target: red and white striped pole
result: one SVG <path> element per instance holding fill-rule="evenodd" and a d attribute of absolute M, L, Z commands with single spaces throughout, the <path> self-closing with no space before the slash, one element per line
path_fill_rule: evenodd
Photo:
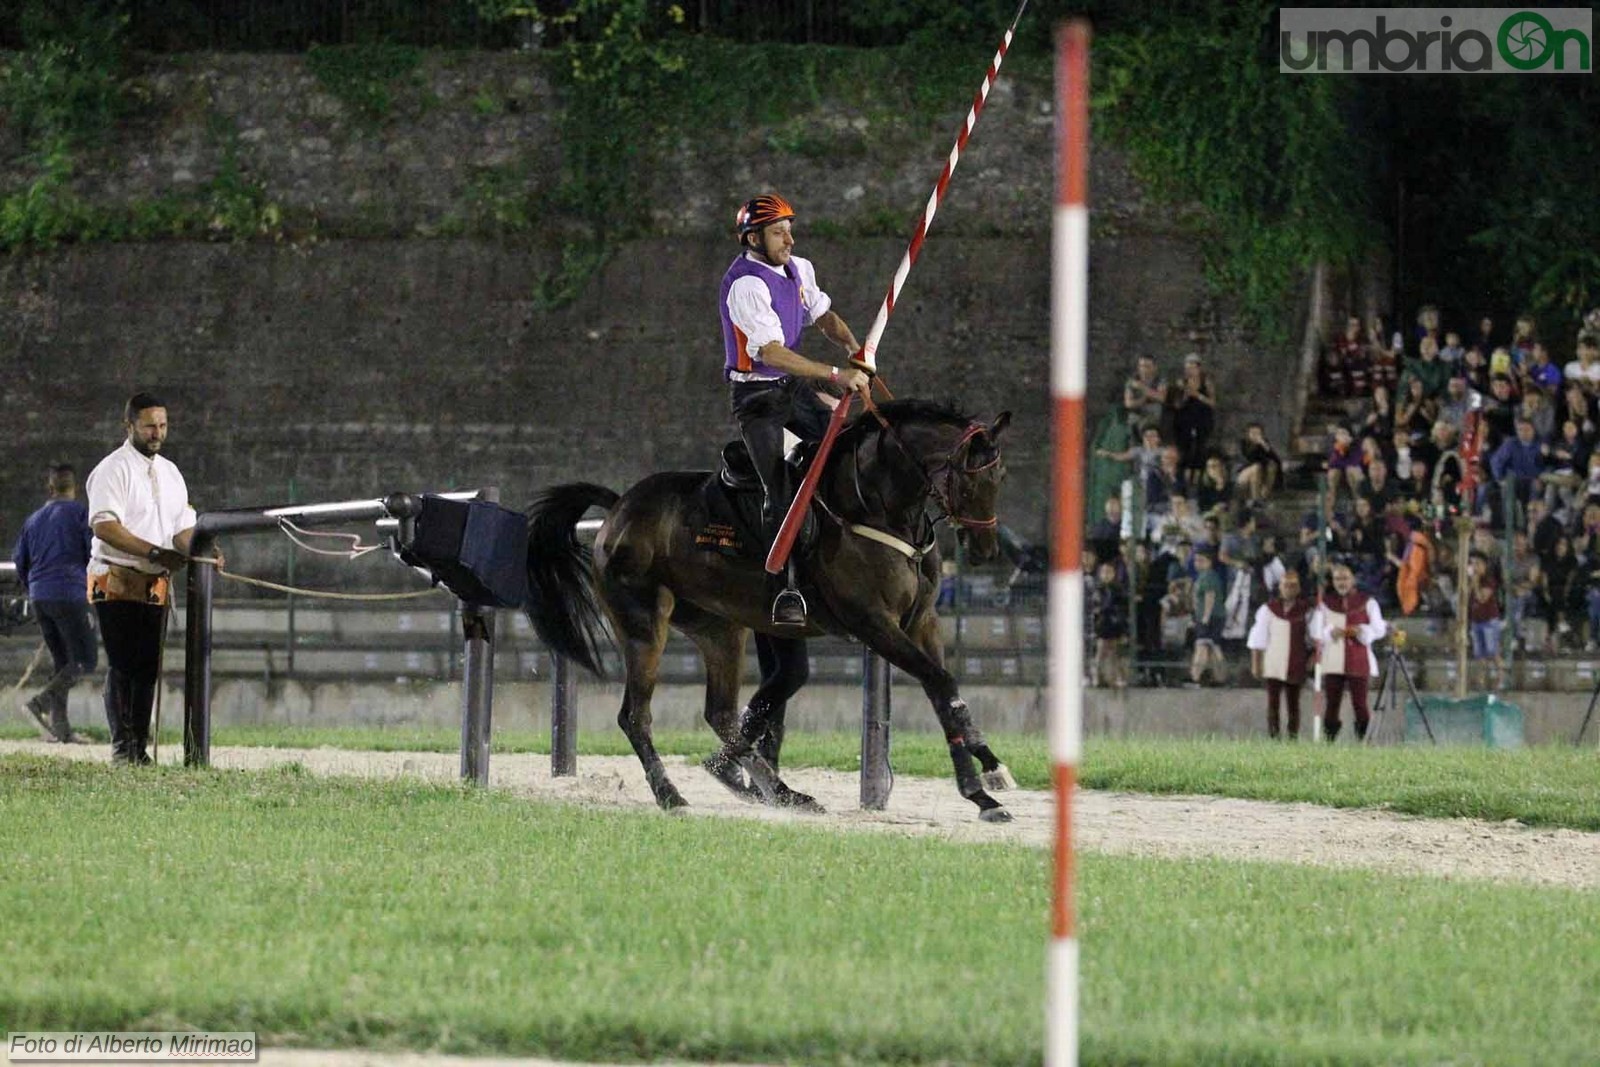
<path fill-rule="evenodd" d="M 1086 385 L 1088 294 L 1088 95 L 1090 28 L 1086 21 L 1074 20 L 1058 31 L 1056 54 L 1056 124 L 1057 180 L 1053 227 L 1051 376 L 1054 411 L 1052 570 L 1049 594 L 1050 628 L 1050 746 L 1054 772 L 1056 823 L 1051 945 L 1049 950 L 1045 1064 L 1049 1067 L 1073 1067 L 1077 1064 L 1079 951 L 1075 936 L 1072 819 L 1077 767 L 1082 745 L 1085 603 L 1082 552 L 1084 520 L 1084 400 Z"/>
<path fill-rule="evenodd" d="M 887 293 L 859 353 L 851 361 L 871 373 L 876 373 L 875 353 L 895 304 L 911 268 L 918 256 L 961 154 L 968 141 L 1011 43 L 1017 26 L 1026 8 L 1028 0 L 1022 0 L 988 68 L 983 82 L 975 96 L 967 117 L 926 206 L 915 233 L 897 269 Z"/>

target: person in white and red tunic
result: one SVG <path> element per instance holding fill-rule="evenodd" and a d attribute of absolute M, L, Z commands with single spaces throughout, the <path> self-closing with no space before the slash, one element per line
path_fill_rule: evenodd
<path fill-rule="evenodd" d="M 1267 699 L 1267 724 L 1269 737 L 1280 738 L 1280 707 L 1286 705 L 1288 738 L 1298 738 L 1300 722 L 1300 697 L 1309 659 L 1308 622 L 1314 603 L 1301 595 L 1299 572 L 1288 569 L 1281 578 L 1275 596 L 1258 608 L 1246 643 L 1251 653 L 1253 675 L 1265 679 Z"/>
<path fill-rule="evenodd" d="M 1377 665 L 1371 646 L 1386 635 L 1387 627 L 1376 601 L 1356 589 L 1353 573 L 1347 565 L 1335 563 L 1331 569 L 1333 592 L 1322 596 L 1309 624 L 1310 637 L 1318 647 L 1325 694 L 1324 730 L 1327 741 L 1335 741 L 1341 728 L 1341 706 L 1343 695 L 1349 693 L 1354 716 L 1355 733 L 1358 740 L 1365 738 L 1370 719 L 1368 696 L 1370 680 L 1377 674 Z"/>

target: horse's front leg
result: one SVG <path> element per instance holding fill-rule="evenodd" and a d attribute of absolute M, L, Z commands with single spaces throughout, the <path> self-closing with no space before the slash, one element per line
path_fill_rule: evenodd
<path fill-rule="evenodd" d="M 960 793 L 978 807 L 981 820 L 992 822 L 1010 822 L 1011 814 L 986 791 L 1000 786 L 1011 777 L 989 748 L 958 691 L 954 677 L 942 666 L 942 646 L 934 613 L 927 609 L 918 612 L 909 634 L 883 612 L 874 615 L 868 625 L 857 630 L 858 635 L 883 659 L 917 678 L 924 688 L 946 737 Z"/>

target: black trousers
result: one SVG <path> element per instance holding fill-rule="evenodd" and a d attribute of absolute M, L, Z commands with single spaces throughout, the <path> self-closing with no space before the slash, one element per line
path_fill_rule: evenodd
<path fill-rule="evenodd" d="M 788 429 L 803 441 L 812 442 L 820 440 L 833 413 L 817 396 L 812 384 L 795 378 L 785 378 L 775 382 L 733 383 L 731 398 L 733 413 L 764 490 L 763 525 L 768 545 L 774 540 L 790 505 L 796 487 L 791 485 L 783 444 L 783 430 Z"/>
<path fill-rule="evenodd" d="M 108 724 L 112 736 L 113 754 L 133 758 L 142 755 L 147 744 L 159 671 L 165 618 L 163 607 L 138 602 L 104 601 L 95 604 L 108 663 L 104 698 Z"/>
<path fill-rule="evenodd" d="M 97 651 L 86 601 L 35 601 L 33 607 L 43 639 L 52 657 L 55 671 L 37 698 L 39 707 L 49 710 L 53 730 L 61 737 L 69 732 L 66 715 L 68 691 L 81 677 L 93 671 L 97 664 Z"/>

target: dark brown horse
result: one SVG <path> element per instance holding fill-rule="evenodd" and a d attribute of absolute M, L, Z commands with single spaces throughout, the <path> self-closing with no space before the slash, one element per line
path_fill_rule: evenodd
<path fill-rule="evenodd" d="M 800 589 L 810 606 L 810 626 L 798 633 L 772 627 L 760 543 L 730 558 L 733 526 L 712 513 L 716 473 L 666 472 L 648 476 L 622 495 L 587 482 L 558 486 L 542 494 L 529 513 L 529 618 L 549 647 L 600 674 L 601 613 L 622 650 L 626 687 L 618 720 L 641 761 L 657 802 L 666 810 L 686 805 L 652 745 L 650 703 L 670 626 L 694 639 L 706 663 L 705 717 L 724 745 L 704 766 L 746 799 L 815 808 L 815 801 L 786 787 L 776 771 L 786 702 L 806 679 L 805 637 L 823 633 L 850 634 L 922 684 L 947 738 L 958 786 L 986 821 L 1007 821 L 1011 816 L 986 790 L 1007 788 L 1011 778 L 985 742 L 944 663 L 935 607 L 941 571 L 932 526 L 945 518 L 955 523 L 971 558 L 983 561 L 997 550 L 995 502 L 1004 471 L 999 443 L 1009 412 L 987 425 L 940 406 L 909 400 L 884 403 L 877 417 L 861 414 L 841 432 L 818 484 L 815 534 L 801 556 Z M 763 681 L 741 714 L 737 698 L 746 639 L 755 630 Z M 577 539 L 576 523 L 591 506 L 607 510 L 591 554 Z"/>

